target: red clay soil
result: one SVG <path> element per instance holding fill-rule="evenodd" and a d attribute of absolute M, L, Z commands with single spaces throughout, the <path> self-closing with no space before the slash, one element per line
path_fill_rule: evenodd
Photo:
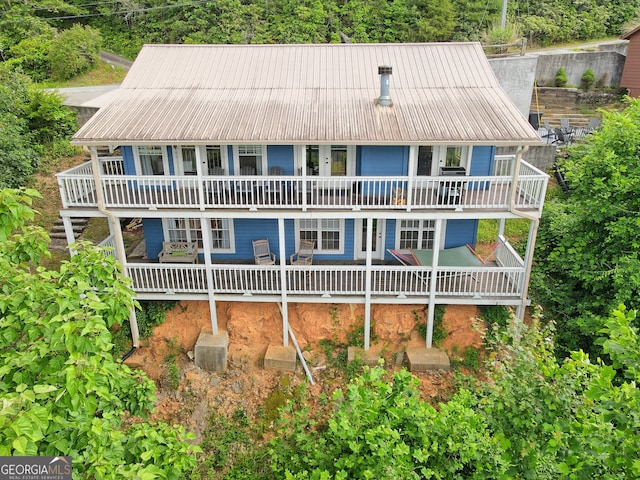
<path fill-rule="evenodd" d="M 145 341 L 127 363 L 145 370 L 158 386 L 158 400 L 154 419 L 181 424 L 199 436 L 212 412 L 230 415 L 241 407 L 250 417 L 264 412 L 265 401 L 283 384 L 294 385 L 307 380 L 301 367 L 294 373 L 263 369 L 263 359 L 269 344 L 282 345 L 282 316 L 276 303 L 218 302 L 217 308 L 218 328 L 229 332 L 228 369 L 222 373 L 205 372 L 194 364 L 186 354 L 192 350 L 201 331 L 211 331 L 209 305 L 206 301 L 178 302 L 174 309 L 168 312 L 164 323 L 154 329 L 154 335 Z M 336 304 L 289 304 L 289 321 L 313 374 L 315 385 L 308 387 L 311 399 L 341 386 L 341 374 L 329 367 L 319 340 L 326 339 L 339 343 L 346 343 L 346 332 L 361 328 L 364 311 L 364 305 Z M 373 305 L 372 310 L 373 338 L 376 347 L 381 348 L 387 370 L 401 368 L 396 363 L 396 354 L 408 347 L 424 345 L 426 340 L 417 333 L 416 322 L 426 322 L 426 311 L 423 305 Z M 467 346 L 479 347 L 482 342 L 480 333 L 473 328 L 473 319 L 479 314 L 475 306 L 447 306 L 443 323 L 448 334 L 439 347 L 454 356 L 462 353 Z M 451 374 L 442 371 L 417 374 L 424 399 L 434 402 L 446 399 L 451 391 Z M 180 375 L 178 388 L 172 387 L 167 359 L 172 353 L 176 355 Z"/>

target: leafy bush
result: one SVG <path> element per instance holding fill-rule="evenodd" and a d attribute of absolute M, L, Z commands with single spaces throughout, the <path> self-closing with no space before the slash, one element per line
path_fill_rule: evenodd
<path fill-rule="evenodd" d="M 566 87 L 568 80 L 566 72 L 564 68 L 560 67 L 557 71 L 555 78 L 555 86 L 558 87 Z"/>
<path fill-rule="evenodd" d="M 39 82 L 43 81 L 49 76 L 51 69 L 49 55 L 55 30 L 52 29 L 48 34 L 35 36 L 30 36 L 24 39 L 9 49 L 9 58 L 7 61 L 7 65 L 15 69 L 19 69 L 34 81 Z"/>
<path fill-rule="evenodd" d="M 595 82 L 595 75 L 592 69 L 588 68 L 583 74 L 581 78 L 581 82 L 584 89 L 588 90 L 592 88 Z"/>
<path fill-rule="evenodd" d="M 473 397 L 466 391 L 461 391 L 450 401 L 440 405 L 438 410 L 420 399 L 418 380 L 405 370 L 394 373 L 390 381 L 385 380 L 386 372 L 381 368 L 364 368 L 364 372 L 343 390 L 337 390 L 333 396 L 334 407 L 328 419 L 315 419 L 303 398 L 299 411 L 289 406 L 278 436 L 272 443 L 272 467 L 277 478 L 396 479 L 423 478 L 500 478 L 507 466 L 501 435 L 491 435 L 484 421 L 470 406 Z"/>
<path fill-rule="evenodd" d="M 71 29 L 66 30 L 61 33 L 53 40 L 49 54 L 52 77 L 60 80 L 64 80 L 72 78 L 77 75 L 85 72 L 94 66 L 99 62 L 99 54 L 101 49 L 102 39 L 99 31 L 87 26 L 74 25 Z"/>
<path fill-rule="evenodd" d="M 37 191 L 0 190 L 0 331 L 0 373 L 3 379 L 0 383 L 0 456 L 73 456 L 74 477 L 83 478 L 181 478 L 195 466 L 195 454 L 200 449 L 187 443 L 192 437 L 183 428 L 141 421 L 155 404 L 155 385 L 140 371 L 135 371 L 113 358 L 109 326 L 125 319 L 134 302 L 129 280 L 123 277 L 115 259 L 97 248 L 84 244 L 76 244 L 73 248 L 77 253 L 56 271 L 41 267 L 41 260 L 48 255 L 49 236 L 40 228 L 24 225 L 35 216 L 30 204 Z"/>
<path fill-rule="evenodd" d="M 33 134 L 35 140 L 41 144 L 49 144 L 61 139 L 69 139 L 73 133 L 77 130 L 77 114 L 74 110 L 62 104 L 63 100 L 59 94 L 35 88 L 29 89 L 29 102 L 26 106 L 25 113 L 28 123 L 29 128 Z"/>

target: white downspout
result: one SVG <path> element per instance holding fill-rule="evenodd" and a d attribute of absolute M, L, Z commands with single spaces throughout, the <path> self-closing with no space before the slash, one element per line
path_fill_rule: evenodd
<path fill-rule="evenodd" d="M 91 154 L 92 170 L 96 189 L 97 207 L 100 212 L 107 216 L 111 223 L 114 232 L 116 252 L 121 273 L 127 277 L 125 264 L 126 262 L 126 254 L 124 246 L 121 228 L 116 216 L 105 208 L 104 197 L 100 177 L 100 167 L 96 147 L 91 147 Z M 134 307 L 129 307 L 129 317 L 133 347 L 139 348 L 139 332 Z"/>

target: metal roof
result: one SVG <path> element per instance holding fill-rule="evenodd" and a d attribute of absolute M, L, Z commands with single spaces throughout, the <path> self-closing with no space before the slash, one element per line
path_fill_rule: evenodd
<path fill-rule="evenodd" d="M 421 44 L 197 45 L 145 45 L 112 101 L 97 112 L 74 136 L 76 144 L 169 143 L 253 143 L 290 144 L 294 143 L 391 144 L 439 143 L 505 145 L 540 143 L 540 138 L 499 85 L 479 43 L 427 43 Z M 375 104 L 381 90 L 377 66 L 393 66 L 390 82 L 391 107 Z"/>

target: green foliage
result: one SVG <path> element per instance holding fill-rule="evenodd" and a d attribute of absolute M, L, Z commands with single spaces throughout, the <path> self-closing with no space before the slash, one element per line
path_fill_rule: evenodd
<path fill-rule="evenodd" d="M 13 69 L 18 69 L 30 77 L 33 81 L 38 82 L 45 80 L 50 74 L 49 52 L 51 48 L 54 35 L 56 29 L 52 29 L 44 34 L 27 37 L 9 49 L 8 54 L 7 66 Z"/>
<path fill-rule="evenodd" d="M 638 415 L 640 393 L 633 383 L 618 379 L 613 368 L 598 362 L 593 364 L 583 352 L 575 352 L 562 364 L 558 364 L 553 355 L 553 324 L 541 328 L 535 318 L 530 328 L 516 321 L 509 322 L 506 328 L 492 331 L 486 341 L 492 352 L 487 362 L 486 382 L 479 382 L 472 390 L 476 398 L 475 409 L 483 418 L 493 434 L 504 436 L 510 464 L 507 478 L 636 478 L 640 470 L 636 454 L 640 441 L 637 432 L 640 422 Z M 622 376 L 637 381 L 638 345 L 637 330 L 629 325 L 635 314 L 625 315 L 624 311 L 618 311 L 607 323 L 603 332 L 609 337 L 603 340 L 607 353 L 616 358 Z"/>
<path fill-rule="evenodd" d="M 553 199 L 545 204 L 536 249 L 536 262 L 532 279 L 532 292 L 550 316 L 558 321 L 558 340 L 561 356 L 580 348 L 596 356 L 600 355 L 600 349 L 594 342 L 595 336 L 612 310 L 621 303 L 637 309 L 640 290 L 640 225 L 637 214 L 640 210 L 640 165 L 638 154 L 640 150 L 640 102 L 630 99 L 628 107 L 623 112 L 602 112 L 602 127 L 582 143 L 568 149 L 568 157 L 560 164 L 571 187 L 567 197 Z"/>
<path fill-rule="evenodd" d="M 587 90 L 591 89 L 594 85 L 596 78 L 595 80 L 595 75 L 592 69 L 588 68 L 583 74 L 581 78 L 582 86 L 585 90 Z"/>
<path fill-rule="evenodd" d="M 502 45 L 515 43 L 519 37 L 517 25 L 513 24 L 508 24 L 502 27 L 497 23 L 494 23 L 491 27 L 482 34 L 481 41 L 484 45 Z M 508 52 L 508 47 L 494 47 L 489 49 L 488 53 L 497 54 L 503 54 Z"/>
<path fill-rule="evenodd" d="M 102 40 L 99 31 L 88 26 L 83 27 L 79 25 L 75 25 L 71 28 L 64 31 L 53 39 L 49 54 L 49 58 L 51 66 L 52 77 L 58 79 L 69 79 L 77 75 L 85 72 L 98 63 Z"/>
<path fill-rule="evenodd" d="M 500 478 L 506 467 L 501 439 L 498 435 L 491 435 L 481 417 L 470 407 L 472 398 L 469 392 L 461 391 L 450 401 L 439 406 L 439 410 L 420 400 L 417 385 L 418 380 L 405 370 L 394 373 L 392 380 L 385 380 L 386 372 L 380 367 L 370 369 L 365 367 L 364 372 L 346 387 L 346 391 L 338 390 L 333 395 L 334 409 L 327 420 L 316 419 L 305 402 L 299 410 L 290 407 L 277 438 L 272 443 L 272 468 L 278 478 L 369 478 L 374 479 L 445 478 Z"/>
<path fill-rule="evenodd" d="M 442 305 L 436 305 L 434 313 L 434 322 L 432 336 L 432 341 L 435 346 L 437 346 L 447 337 L 447 332 L 444 328 L 443 322 L 446 306 Z M 421 318 L 416 314 L 415 316 L 417 333 L 422 337 L 426 338 L 427 332 L 427 321 Z"/>
<path fill-rule="evenodd" d="M 35 217 L 30 205 L 35 192 L 3 190 L 0 196 L 0 364 L 0 455 L 71 455 L 74 461 L 74 474 L 88 478 L 151 478 L 155 476 L 178 478 L 195 464 L 194 453 L 199 449 L 185 443 L 190 438 L 182 428 L 142 422 L 125 428 L 123 421 L 128 415 L 145 417 L 154 404 L 154 384 L 142 373 L 114 360 L 109 326 L 126 319 L 134 303 L 128 280 L 123 277 L 115 260 L 98 249 L 84 244 L 74 245 L 77 254 L 55 271 L 38 266 L 47 249 L 48 235 L 38 227 L 27 227 L 24 222 Z"/>
<path fill-rule="evenodd" d="M 76 112 L 63 104 L 63 98 L 58 94 L 34 88 L 29 89 L 29 102 L 25 112 L 29 128 L 32 133 L 35 140 L 41 144 L 50 144 L 59 140 L 68 140 L 71 136 L 78 128 L 76 116 Z"/>
<path fill-rule="evenodd" d="M 555 78 L 555 86 L 558 87 L 566 87 L 568 79 L 567 76 L 565 69 L 561 66 L 557 71 Z"/>
<path fill-rule="evenodd" d="M 26 76 L 13 72 L 0 63 L 0 124 L 2 128 L 0 128 L 0 188 L 10 187 L 15 188 L 25 185 L 37 164 L 39 159 L 37 151 L 33 148 L 34 142 L 33 135 L 30 131 L 26 117 L 26 112 L 29 102 L 29 80 Z"/>

